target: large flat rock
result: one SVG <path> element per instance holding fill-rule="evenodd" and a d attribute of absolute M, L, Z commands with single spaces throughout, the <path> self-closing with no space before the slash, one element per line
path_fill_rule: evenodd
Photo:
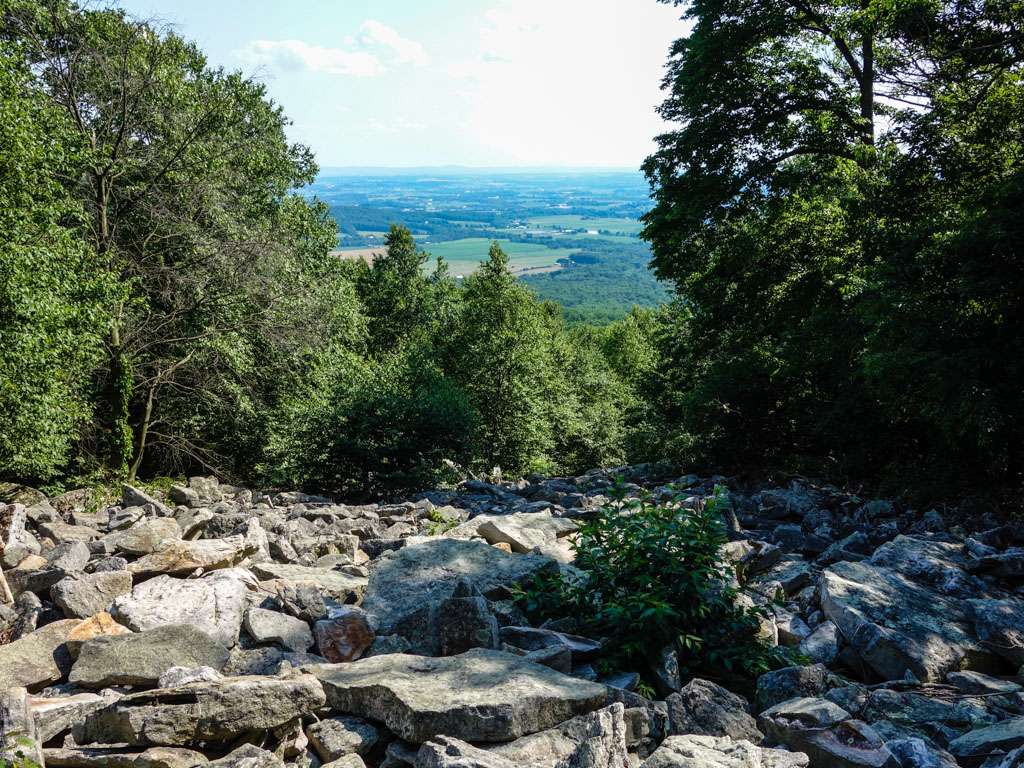
<path fill-rule="evenodd" d="M 762 748 L 744 740 L 737 741 L 727 737 L 718 737 L 703 735 L 679 735 L 668 737 L 643 764 L 643 768 L 806 768 L 809 764 L 808 755 L 777 749 Z"/>
<path fill-rule="evenodd" d="M 208 666 L 220 671 L 230 658 L 227 648 L 193 625 L 167 625 L 146 631 L 127 635 L 97 637 L 84 643 L 69 676 L 69 682 L 88 688 L 100 688 L 116 685 L 147 686 L 154 687 L 165 672 L 174 666 L 193 667 Z"/>
<path fill-rule="evenodd" d="M 923 682 L 940 682 L 947 672 L 965 668 L 987 667 L 991 665 L 991 656 L 974 637 L 964 601 L 930 588 L 892 569 L 870 563 L 844 561 L 832 565 L 823 572 L 819 581 L 822 610 L 837 626 L 846 641 L 876 673 L 886 680 L 902 679 L 908 671 Z"/>
<path fill-rule="evenodd" d="M 106 707 L 88 715 L 74 731 L 75 741 L 80 744 L 121 744 L 141 746 L 190 746 L 212 741 L 221 742 L 230 741 L 245 733 L 271 729 L 314 711 L 324 705 L 324 692 L 319 682 L 311 675 L 298 675 L 292 678 L 238 677 L 215 682 L 193 683 L 171 689 L 158 689 L 126 696 Z"/>
<path fill-rule="evenodd" d="M 316 665 L 303 668 L 321 680 L 332 710 L 380 721 L 406 741 L 421 743 L 442 734 L 473 742 L 502 742 L 540 731 L 604 705 L 607 695 L 605 686 L 568 676 L 502 651 L 475 649 L 457 656 L 432 658 L 401 654 L 377 656 L 351 663 Z"/>
<path fill-rule="evenodd" d="M 119 621 L 135 631 L 144 631 L 171 624 L 192 624 L 223 645 L 230 647 L 237 642 L 246 603 L 246 583 L 232 572 L 216 572 L 202 579 L 186 580 L 163 575 L 136 585 L 131 594 L 119 597 L 112 604 L 111 613 Z"/>
<path fill-rule="evenodd" d="M 543 555 L 506 553 L 481 541 L 446 539 L 416 539 L 404 548 L 384 555 L 372 567 L 362 607 L 367 611 L 377 635 L 400 635 L 409 641 L 414 652 L 430 655 L 438 654 L 440 642 L 435 612 L 439 603 L 451 596 L 458 581 L 463 578 L 487 597 L 502 596 L 510 586 L 527 580 L 538 571 L 557 567 L 555 561 Z"/>
<path fill-rule="evenodd" d="M 69 619 L 51 623 L 12 643 L 0 646 L 0 690 L 7 690 L 14 687 L 23 687 L 33 691 L 48 684 L 60 681 L 71 665 L 71 658 L 66 645 L 69 633 L 80 624 L 79 620 Z"/>

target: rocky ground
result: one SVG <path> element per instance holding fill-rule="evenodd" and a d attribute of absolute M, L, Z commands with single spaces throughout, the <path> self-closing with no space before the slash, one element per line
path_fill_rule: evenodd
<path fill-rule="evenodd" d="M 0 504 L 1 561 L 13 602 L 0 606 L 0 704 L 6 750 L 58 768 L 190 768 L 204 764 L 234 768 L 408 766 L 419 768 L 699 768 L 1024 766 L 1024 691 L 1016 674 L 1024 659 L 1024 528 L 985 518 L 921 514 L 804 483 L 731 492 L 728 551 L 752 600 L 773 606 L 763 631 L 775 643 L 798 647 L 810 663 L 765 674 L 747 700 L 707 680 L 680 681 L 668 654 L 655 671 L 663 701 L 637 694 L 637 669 L 600 678 L 591 663 L 601 652 L 601 641 L 530 625 L 511 600 L 513 586 L 536 572 L 568 565 L 575 523 L 605 502 L 613 472 L 595 471 L 581 476 L 495 484 L 474 480 L 396 504 L 344 505 L 299 493 L 259 493 L 196 477 L 159 498 L 127 486 L 117 505 L 92 510 L 83 491 L 48 499 L 26 489 L 15 504 Z M 713 479 L 661 476 L 655 466 L 622 469 L 634 488 L 669 496 L 668 482 L 684 487 L 692 505 L 713 492 Z"/>

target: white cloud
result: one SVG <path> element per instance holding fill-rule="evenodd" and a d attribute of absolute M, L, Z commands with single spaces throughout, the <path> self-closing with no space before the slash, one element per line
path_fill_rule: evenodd
<path fill-rule="evenodd" d="M 385 68 L 376 55 L 366 51 L 353 51 L 312 45 L 300 40 L 253 40 L 235 54 L 245 63 L 254 66 L 267 66 L 289 71 L 303 70 L 316 73 L 361 77 L 375 76 L 384 72 Z"/>
<path fill-rule="evenodd" d="M 382 48 L 389 52 L 395 63 L 400 64 L 411 64 L 422 66 L 429 63 L 429 59 L 424 48 L 420 43 L 402 36 L 394 29 L 378 21 L 372 20 L 366 20 L 360 27 L 359 41 L 365 46 L 371 48 Z"/>
<path fill-rule="evenodd" d="M 366 20 L 360 25 L 358 35 L 344 37 L 344 48 L 320 46 L 296 39 L 278 40 L 253 40 L 234 54 L 244 63 L 250 66 L 264 66 L 286 71 L 302 71 L 354 77 L 370 77 L 384 74 L 389 66 L 408 65 L 422 66 L 430 61 L 421 43 L 404 37 L 391 27 L 374 20 Z"/>

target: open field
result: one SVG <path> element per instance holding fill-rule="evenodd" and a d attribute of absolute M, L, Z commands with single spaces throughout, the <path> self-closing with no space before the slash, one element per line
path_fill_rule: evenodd
<path fill-rule="evenodd" d="M 451 274 L 455 276 L 464 276 L 472 273 L 478 268 L 481 261 L 486 259 L 491 240 L 484 238 L 466 238 L 444 242 L 424 244 L 424 248 L 432 257 L 423 268 L 428 272 L 434 268 L 434 257 L 440 255 L 448 263 Z M 570 257 L 580 249 L 554 249 L 541 244 L 521 243 L 500 239 L 499 243 L 510 258 L 510 272 L 518 275 L 547 273 L 559 269 L 558 259 Z M 371 263 L 376 255 L 384 252 L 384 246 L 375 247 L 345 248 L 333 252 L 337 255 L 348 260 L 362 259 Z"/>
<path fill-rule="evenodd" d="M 484 238 L 464 238 L 440 243 L 427 243 L 422 246 L 433 256 L 440 256 L 446 260 L 453 275 L 467 275 L 475 271 L 481 261 L 486 259 L 491 240 Z M 528 270 L 532 272 L 541 267 L 554 267 L 558 259 L 571 257 L 579 249 L 554 249 L 542 244 L 519 243 L 499 238 L 499 243 L 510 259 L 510 269 L 515 275 Z"/>
<path fill-rule="evenodd" d="M 588 217 L 568 214 L 564 215 L 551 215 L 531 217 L 527 221 L 531 228 L 550 228 L 557 227 L 569 229 L 602 230 L 629 235 L 637 234 L 642 228 L 642 224 L 634 219 L 610 217 Z"/>

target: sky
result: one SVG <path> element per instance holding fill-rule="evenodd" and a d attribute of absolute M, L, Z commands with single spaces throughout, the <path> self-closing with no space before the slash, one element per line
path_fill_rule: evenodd
<path fill-rule="evenodd" d="M 135 16 L 167 24 L 205 50 L 211 64 L 239 70 L 262 81 L 292 121 L 289 138 L 312 147 L 322 167 L 363 166 L 575 166 L 636 168 L 653 149 L 653 137 L 667 127 L 655 113 L 669 45 L 685 30 L 679 9 L 650 0 L 121 0 L 117 3 Z"/>

